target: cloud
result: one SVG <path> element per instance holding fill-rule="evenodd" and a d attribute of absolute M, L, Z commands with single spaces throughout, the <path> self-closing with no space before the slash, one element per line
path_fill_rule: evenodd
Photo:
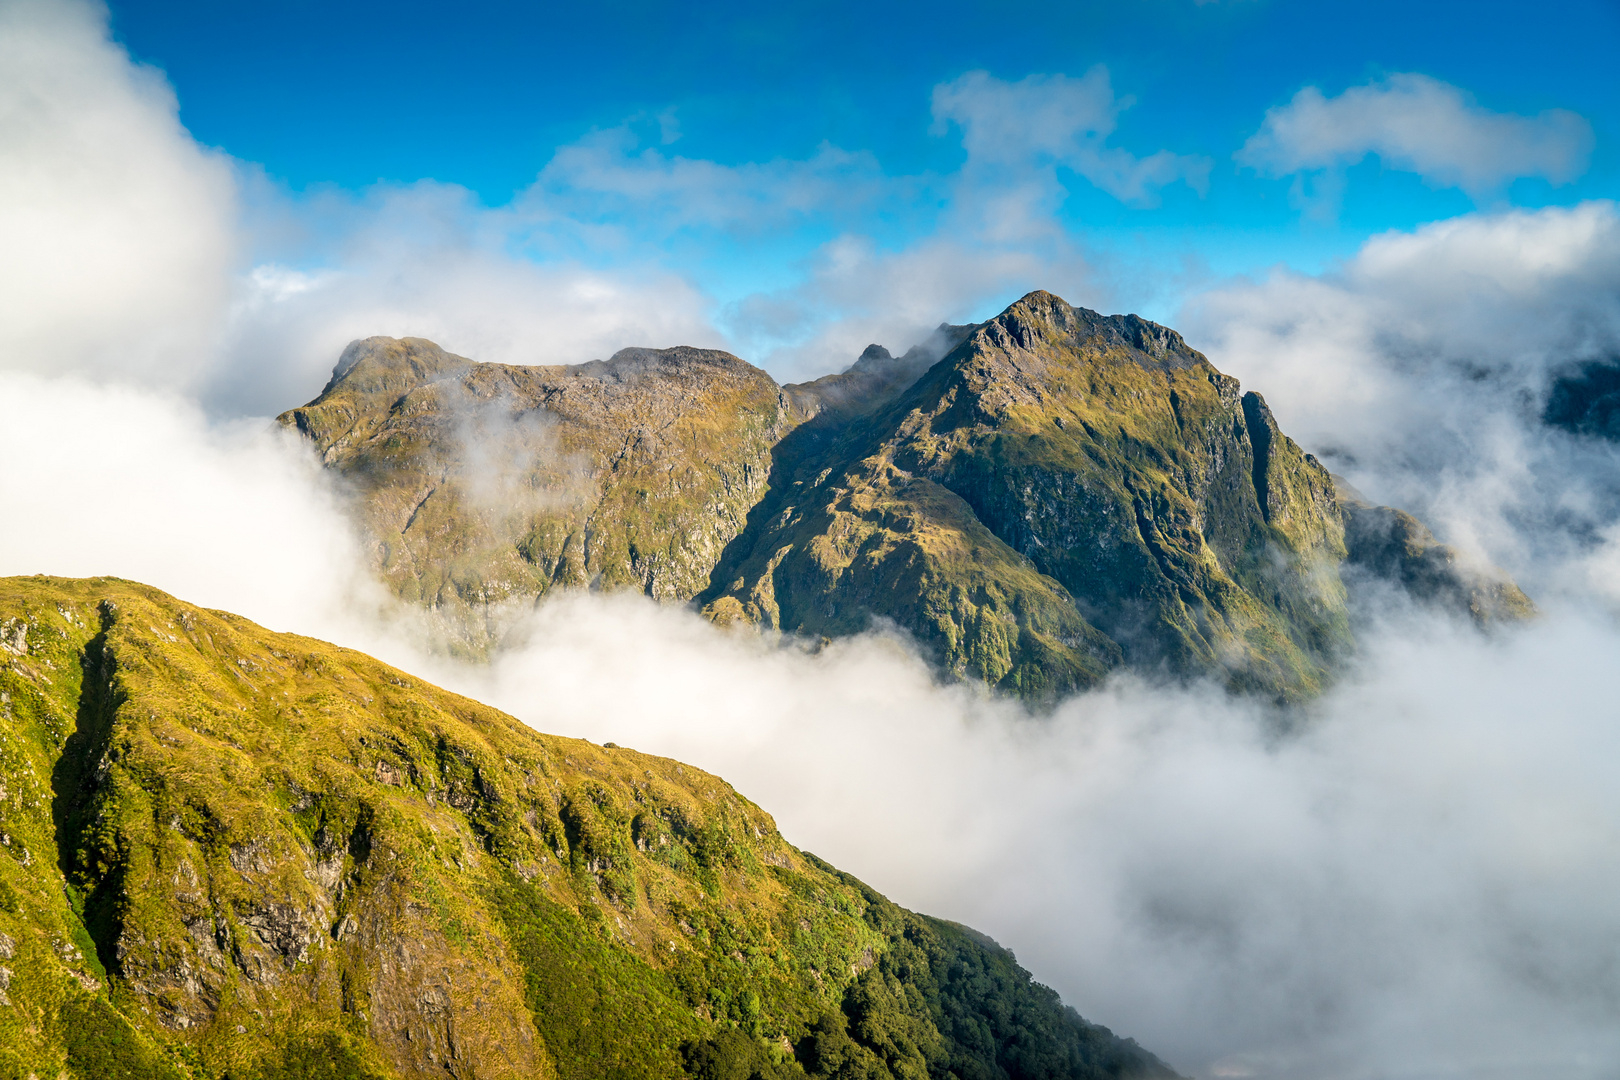
<path fill-rule="evenodd" d="M 9 0 L 0 6 L 0 231 L 6 256 L 0 260 L 0 324 L 6 328 L 6 364 L 35 371 L 134 372 L 159 384 L 182 385 L 205 362 L 227 310 L 231 276 L 241 257 L 234 228 L 237 193 L 232 164 L 225 157 L 196 145 L 178 122 L 175 97 L 159 71 L 135 65 L 107 38 L 105 11 L 87 4 Z"/>
<path fill-rule="evenodd" d="M 970 168 L 1067 166 L 1108 194 L 1133 205 L 1156 206 L 1161 189 L 1180 180 L 1202 194 L 1207 187 L 1209 160 L 1160 150 L 1142 159 L 1107 143 L 1116 128 L 1118 115 L 1133 102 L 1115 98 L 1106 67 L 1097 64 L 1078 80 L 1059 75 L 1031 75 L 1017 82 L 1006 82 L 981 71 L 970 72 L 933 88 L 933 112 L 936 133 L 943 133 L 949 123 L 961 128 Z"/>
<path fill-rule="evenodd" d="M 884 344 L 897 354 L 926 339 L 941 321 L 961 323 L 978 317 L 987 297 L 1008 302 L 1037 286 L 1101 304 L 1105 286 L 1078 250 L 1059 235 L 1014 246 L 982 242 L 966 227 L 959 236 L 930 238 L 898 251 L 885 251 L 859 236 L 845 236 L 823 246 L 800 281 L 780 289 L 758 292 L 727 307 L 719 318 L 743 353 L 758 358 L 783 381 L 808 379 L 850 365 L 868 343 Z"/>
<path fill-rule="evenodd" d="M 1577 554 L 1587 552 L 1620 509 L 1620 462 L 1614 444 L 1551 430 L 1539 421 L 1550 383 L 1582 361 L 1620 357 L 1620 207 L 1595 200 L 1567 208 L 1475 214 L 1375 237 L 1340 268 L 1319 278 L 1279 269 L 1262 281 L 1229 283 L 1192 300 L 1177 320 L 1184 333 L 1220 367 L 1265 393 L 1284 429 L 1377 498 L 1414 510 L 1450 537 L 1510 567 L 1534 591 L 1567 573 L 1587 573 Z"/>
<path fill-rule="evenodd" d="M 1334 199 L 1342 170 L 1375 153 L 1387 168 L 1417 173 L 1433 187 L 1459 187 L 1477 200 L 1490 196 L 1512 179 L 1538 176 L 1556 185 L 1570 182 L 1584 173 L 1594 143 L 1591 127 L 1583 117 L 1563 109 L 1547 110 L 1533 117 L 1493 112 L 1479 106 L 1459 88 L 1421 74 L 1398 73 L 1328 98 L 1317 87 L 1302 88 L 1287 105 L 1268 109 L 1261 127 L 1236 154 L 1237 161 L 1272 177 L 1317 173 Z"/>
<path fill-rule="evenodd" d="M 331 193 L 299 209 L 332 223 L 328 241 L 304 261 L 318 270 L 267 262 L 236 283 L 235 302 L 218 362 L 197 390 L 216 412 L 272 414 L 305 402 L 319 389 L 344 346 L 355 338 L 377 335 L 428 337 L 451 351 L 482 361 L 524 364 L 566 364 L 606 357 L 628 345 L 688 344 L 724 348 L 726 338 L 712 326 L 712 303 L 689 278 L 648 261 L 603 269 L 566 256 L 538 261 L 513 252 L 512 246 L 529 228 L 509 211 L 483 208 L 464 188 L 426 182 L 400 187 L 376 187 L 357 199 Z"/>
<path fill-rule="evenodd" d="M 548 221 L 561 214 L 584 220 L 621 222 L 641 236 L 652 230 L 662 234 L 693 227 L 753 232 L 772 227 L 791 227 L 812 216 L 846 218 L 874 205 L 894 202 L 913 185 L 886 176 L 870 152 L 852 153 L 825 143 L 809 159 L 728 165 L 670 154 L 645 146 L 629 125 L 595 132 L 559 149 L 540 172 L 536 182 L 519 200 L 518 207 Z"/>

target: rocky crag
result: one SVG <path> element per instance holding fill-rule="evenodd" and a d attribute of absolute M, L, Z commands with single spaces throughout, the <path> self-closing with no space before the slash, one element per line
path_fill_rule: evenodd
<path fill-rule="evenodd" d="M 981 326 L 941 326 L 929 344 L 896 358 L 874 345 L 847 372 L 787 387 L 731 355 L 687 349 L 625 350 L 608 361 L 555 369 L 472 364 L 418 340 L 369 339 L 351 346 L 321 397 L 281 418 L 307 435 L 328 464 L 352 484 L 381 569 L 401 595 L 442 611 L 478 614 L 492 601 L 539 597 L 557 586 L 635 587 L 661 599 L 693 602 L 712 618 L 826 638 L 860 632 L 882 619 L 910 633 L 946 671 L 1036 700 L 1092 685 L 1116 667 L 1222 679 L 1231 688 L 1291 701 L 1319 692 L 1354 647 L 1347 588 L 1375 576 L 1486 622 L 1525 615 L 1530 601 L 1499 573 L 1471 568 L 1393 511 L 1343 499 L 1327 470 L 1280 431 L 1263 399 L 1220 372 L 1173 331 L 1133 316 L 1103 316 L 1037 291 Z M 529 494 L 486 505 L 474 493 L 480 484 Z M 474 648 L 494 631 L 485 624 L 466 639 Z"/>
<path fill-rule="evenodd" d="M 717 778 L 665 758 L 539 734 L 499 712 L 424 683 L 361 654 L 194 607 L 130 581 L 0 578 L 0 1079 L 373 1080 L 540 1078 L 1075 1078 L 1173 1075 L 1140 1047 L 1081 1019 L 991 942 L 968 929 L 906 911 L 783 839 L 769 816 Z"/>

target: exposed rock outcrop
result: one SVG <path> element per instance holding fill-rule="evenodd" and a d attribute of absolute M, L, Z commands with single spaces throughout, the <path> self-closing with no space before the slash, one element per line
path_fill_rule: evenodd
<path fill-rule="evenodd" d="M 310 438 L 326 463 L 352 483 L 381 574 L 400 596 L 444 612 L 476 653 L 499 629 L 482 618 L 491 605 L 542 596 L 555 587 L 632 588 L 662 600 L 687 600 L 706 586 L 712 566 L 764 492 L 772 448 L 791 425 L 789 404 L 769 375 L 724 352 L 686 348 L 622 350 L 611 359 L 567 367 L 524 367 L 473 363 L 419 339 L 370 338 L 349 346 L 320 398 L 280 418 Z"/>

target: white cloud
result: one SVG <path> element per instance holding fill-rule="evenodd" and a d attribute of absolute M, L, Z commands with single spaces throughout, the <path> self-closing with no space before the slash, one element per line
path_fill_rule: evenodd
<path fill-rule="evenodd" d="M 1142 159 L 1108 143 L 1120 113 L 1133 102 L 1114 98 L 1107 68 L 1098 64 L 1077 80 L 1060 75 L 1031 75 L 1017 82 L 1002 81 L 983 71 L 973 71 L 933 88 L 933 111 L 936 132 L 943 132 L 948 122 L 960 126 L 971 167 L 1041 168 L 1056 164 L 1069 167 L 1102 190 L 1129 204 L 1156 206 L 1161 188 L 1180 180 L 1201 193 L 1205 190 L 1210 164 L 1207 159 L 1160 150 Z"/>
<path fill-rule="evenodd" d="M 138 371 L 153 381 L 182 385 L 204 362 L 221 324 L 239 254 L 234 230 L 236 188 L 230 161 L 195 144 L 178 122 L 176 101 L 160 72 L 134 65 L 106 36 L 106 11 L 90 5 L 42 0 L 8 0 L 0 6 L 0 276 L 0 324 L 6 328 L 4 365 L 39 371 Z"/>
<path fill-rule="evenodd" d="M 684 276 L 660 269 L 651 261 L 621 269 L 592 267 L 572 258 L 530 259 L 511 251 L 533 227 L 511 211 L 486 209 L 460 187 L 425 182 L 403 187 L 377 187 L 358 200 L 333 196 L 304 210 L 327 221 L 335 240 L 318 253 L 324 269 L 313 273 L 267 263 L 239 283 L 220 362 L 198 389 L 213 408 L 229 413 L 272 413 L 304 403 L 319 389 L 344 346 L 355 338 L 376 335 L 428 337 L 451 351 L 482 361 L 524 364 L 566 364 L 606 357 L 627 345 L 726 345 L 710 318 L 711 302 Z"/>
<path fill-rule="evenodd" d="M 1194 299 L 1177 320 L 1185 334 L 1220 367 L 1266 395 L 1284 429 L 1377 498 L 1417 511 L 1457 542 L 1483 550 L 1534 587 L 1548 587 L 1575 565 L 1567 561 L 1620 513 L 1620 457 L 1612 445 L 1550 431 L 1539 420 L 1551 379 L 1582 361 L 1620 357 L 1620 209 L 1612 202 L 1589 202 L 1570 208 L 1480 213 L 1375 237 L 1342 267 L 1319 278 L 1279 269 L 1264 281 L 1231 283 Z"/>
<path fill-rule="evenodd" d="M 1518 177 L 1541 177 L 1556 185 L 1572 181 L 1585 171 L 1593 143 L 1591 127 L 1581 116 L 1563 109 L 1547 110 L 1533 117 L 1493 112 L 1478 106 L 1459 88 L 1421 74 L 1400 73 L 1328 98 L 1317 87 L 1302 88 L 1287 105 L 1268 110 L 1261 128 L 1236 154 L 1238 161 L 1274 177 L 1322 171 L 1330 199 L 1336 195 L 1338 173 L 1373 153 L 1379 156 L 1386 167 L 1416 173 L 1434 187 L 1459 187 L 1478 200 L 1491 194 Z"/>

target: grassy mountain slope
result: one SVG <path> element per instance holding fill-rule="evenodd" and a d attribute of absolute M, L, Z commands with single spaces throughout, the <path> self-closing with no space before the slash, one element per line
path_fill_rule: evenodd
<path fill-rule="evenodd" d="M 832 1077 L 1081 1078 L 1169 1074 L 1151 1055 L 1078 1017 L 1004 952 L 969 930 L 908 912 L 783 840 L 769 816 L 718 779 L 665 758 L 539 734 L 499 712 L 426 684 L 361 654 L 194 607 L 130 581 L 0 578 L 0 1022 L 0 1078 L 451 1078 Z"/>
<path fill-rule="evenodd" d="M 1104 317 L 1035 292 L 971 334 L 894 402 L 816 445 L 796 431 L 777 448 L 777 474 L 749 529 L 729 549 L 704 600 L 711 614 L 821 634 L 850 633 L 875 613 L 894 619 L 935 650 L 948 668 L 1029 695 L 1085 686 L 1119 663 L 1221 673 L 1235 685 L 1289 697 L 1315 692 L 1350 639 L 1339 565 L 1345 555 L 1342 527 L 1328 473 L 1280 432 L 1258 395 L 1244 394 L 1171 331 L 1133 317 Z"/>

